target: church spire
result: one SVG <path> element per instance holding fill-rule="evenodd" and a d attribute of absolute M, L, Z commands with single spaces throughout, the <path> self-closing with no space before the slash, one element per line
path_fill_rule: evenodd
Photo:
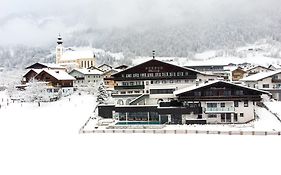
<path fill-rule="evenodd" d="M 59 32 L 57 40 L 57 44 L 59 45 L 63 44 L 63 41 L 61 36 Z"/>

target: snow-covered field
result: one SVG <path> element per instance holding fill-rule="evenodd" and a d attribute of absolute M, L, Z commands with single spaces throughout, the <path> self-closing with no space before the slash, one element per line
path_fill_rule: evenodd
<path fill-rule="evenodd" d="M 0 110 L 0 174 L 7 175 L 16 175 L 20 174 L 37 175 L 64 175 L 123 174 L 199 174 L 279 174 L 281 151 L 280 153 L 281 141 L 280 136 L 239 136 L 205 135 L 176 135 L 170 134 L 164 135 L 142 134 L 79 134 L 79 129 L 89 117 L 95 104 L 95 97 L 87 95 L 74 95 L 70 98 L 65 98 L 59 101 L 51 103 L 42 103 L 40 108 L 35 104 L 26 104 L 12 103 L 7 107 L 5 104 L 5 98 L 2 91 L 0 94 L 0 102 L 2 106 Z M 4 98 L 4 103 L 1 102 L 1 98 Z"/>

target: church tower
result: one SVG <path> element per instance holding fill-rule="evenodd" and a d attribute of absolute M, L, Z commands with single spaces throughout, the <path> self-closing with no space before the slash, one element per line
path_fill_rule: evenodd
<path fill-rule="evenodd" d="M 63 41 L 61 35 L 59 34 L 57 39 L 56 54 L 56 64 L 59 64 L 62 56 L 63 54 Z"/>

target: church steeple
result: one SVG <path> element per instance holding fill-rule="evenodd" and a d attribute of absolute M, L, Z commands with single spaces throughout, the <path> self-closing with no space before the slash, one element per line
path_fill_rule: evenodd
<path fill-rule="evenodd" d="M 59 33 L 57 40 L 57 44 L 59 45 L 63 44 L 63 41 L 61 35 Z"/>
<path fill-rule="evenodd" d="M 59 64 L 62 56 L 63 54 L 64 47 L 63 46 L 63 41 L 61 35 L 59 34 L 57 38 L 56 54 L 56 64 Z"/>

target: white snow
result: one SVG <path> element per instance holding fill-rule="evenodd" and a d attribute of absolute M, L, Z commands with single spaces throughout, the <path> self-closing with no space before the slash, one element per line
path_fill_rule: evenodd
<path fill-rule="evenodd" d="M 54 77 L 58 80 L 74 80 L 76 79 L 67 73 L 67 72 L 59 70 L 42 70 L 48 73 L 50 75 Z"/>
<path fill-rule="evenodd" d="M 263 72 L 257 73 L 253 75 L 246 77 L 240 80 L 243 81 L 256 81 L 272 76 L 276 74 L 281 73 L 281 70 L 277 70 L 275 71 Z"/>
<path fill-rule="evenodd" d="M 80 69 L 76 68 L 73 70 L 75 70 L 85 75 L 100 75 L 104 73 L 104 72 L 101 71 L 96 69 L 84 69 L 86 68 Z"/>
<path fill-rule="evenodd" d="M 94 58 L 94 51 L 93 53 L 92 48 L 86 48 L 80 47 L 82 48 L 71 48 L 66 50 L 63 54 L 61 58 L 61 60 L 65 61 L 68 60 L 86 59 L 90 58 Z"/>
<path fill-rule="evenodd" d="M 41 107 L 37 107 L 37 104 L 26 104 L 13 103 L 0 109 L 0 136 L 1 140 L 0 149 L 0 164 L 1 162 L 0 174 L 11 175 L 23 174 L 36 175 L 64 174 L 69 175 L 117 174 L 130 175 L 134 174 L 138 175 L 149 174 L 169 174 L 186 175 L 187 173 L 196 174 L 230 174 L 228 175 L 246 174 L 278 174 L 280 165 L 279 157 L 281 156 L 280 147 L 281 141 L 278 136 L 240 136 L 206 135 L 179 135 L 169 134 L 165 135 L 143 134 L 78 134 L 79 129 L 91 114 L 95 104 L 95 97 L 86 95 L 72 95 L 70 102 L 68 98 L 64 98 L 60 101 L 49 103 L 42 103 Z M 0 101 L 4 96 L 4 92 L 0 92 Z"/>

